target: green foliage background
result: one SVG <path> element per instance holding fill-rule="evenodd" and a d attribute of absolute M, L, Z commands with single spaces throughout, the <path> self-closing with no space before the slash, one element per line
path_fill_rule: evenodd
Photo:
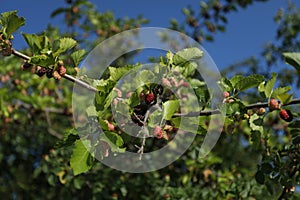
<path fill-rule="evenodd" d="M 29 72 L 19 69 L 24 60 L 11 56 L 1 56 L 0 64 L 0 196 L 9 199 L 213 199 L 299 199 L 299 192 L 293 192 L 295 186 L 299 187 L 300 177 L 299 171 L 300 167 L 299 140 L 300 127 L 299 118 L 299 106 L 288 106 L 293 112 L 295 120 L 289 124 L 280 119 L 277 110 L 262 116 L 258 115 L 255 110 L 247 110 L 246 106 L 253 103 L 264 102 L 271 98 L 279 99 L 283 103 L 288 103 L 299 94 L 299 53 L 292 53 L 299 51 L 300 10 L 290 2 L 288 8 L 285 12 L 279 11 L 273 19 L 278 23 L 276 44 L 271 44 L 262 49 L 263 62 L 252 57 L 229 67 L 222 72 L 224 78 L 220 81 L 220 86 L 230 93 L 234 102 L 228 104 L 228 116 L 221 136 L 213 151 L 204 160 L 197 157 L 203 137 L 200 133 L 189 149 L 180 159 L 163 169 L 153 172 L 138 174 L 123 173 L 105 166 L 98 162 L 91 162 L 86 173 L 74 157 L 74 152 L 80 152 L 82 146 L 74 129 L 71 110 L 72 94 L 72 83 L 64 79 L 58 80 L 39 77 Z M 56 56 L 65 61 L 68 73 L 75 75 L 79 59 L 85 54 L 74 44 L 75 40 L 87 51 L 94 47 L 97 43 L 119 32 L 144 25 L 148 21 L 142 17 L 117 19 L 112 12 L 99 13 L 90 2 L 84 0 L 68 1 L 65 7 L 55 10 L 51 16 L 64 15 L 67 32 L 61 32 L 59 27 L 49 26 L 45 33 L 38 35 L 23 35 L 31 48 L 21 51 L 36 58 L 30 61 L 39 65 L 52 66 L 56 64 Z M 213 41 L 215 33 L 226 31 L 227 15 L 232 12 L 244 12 L 238 8 L 246 8 L 252 4 L 268 0 L 244 0 L 240 1 L 222 0 L 208 0 L 197 10 L 187 7 L 182 10 L 186 21 L 180 22 L 172 20 L 169 27 L 186 33 L 198 41 Z M 22 18 L 4 18 L 1 24 L 2 40 L 10 39 L 17 26 L 25 24 Z M 37 40 L 50 40 L 45 43 L 44 49 L 55 49 L 54 41 L 59 41 L 68 47 L 60 47 L 44 60 L 40 49 L 34 50 Z M 269 74 L 270 69 L 285 60 L 296 68 L 284 69 L 279 68 L 277 74 Z M 118 61 L 115 66 L 120 66 L 133 55 L 128 55 Z M 237 73 L 242 65 L 246 70 L 243 76 Z M 70 59 L 69 48 L 76 52 Z M 2 48 L 9 47 L 9 44 L 1 44 Z M 96 36 L 94 41 L 86 36 Z M 15 26 L 11 26 L 10 20 L 14 21 Z M 62 39 L 67 37 L 74 38 L 74 40 Z"/>

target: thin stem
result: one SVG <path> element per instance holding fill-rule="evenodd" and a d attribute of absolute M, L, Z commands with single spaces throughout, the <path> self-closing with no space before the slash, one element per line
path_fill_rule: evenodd
<path fill-rule="evenodd" d="M 25 60 L 30 60 L 30 57 L 20 52 L 15 50 L 16 49 L 12 49 L 12 54 L 16 56 L 24 59 Z"/>
<path fill-rule="evenodd" d="M 99 91 L 94 87 L 85 82 L 78 79 L 68 74 L 63 75 L 64 78 L 77 84 L 85 88 L 94 92 L 95 92 Z"/>
<path fill-rule="evenodd" d="M 181 113 L 177 113 L 172 116 L 175 117 L 183 117 L 181 116 L 188 117 L 205 116 L 211 116 L 209 115 L 219 114 L 221 113 L 219 109 L 214 109 L 216 110 L 199 111 L 197 112 Z M 268 107 L 268 102 L 261 102 L 252 104 L 246 106 L 246 109 L 251 109 L 255 108 Z M 295 99 L 290 102 L 286 104 L 282 105 L 283 106 L 291 105 L 300 104 L 300 98 L 296 99 Z"/>

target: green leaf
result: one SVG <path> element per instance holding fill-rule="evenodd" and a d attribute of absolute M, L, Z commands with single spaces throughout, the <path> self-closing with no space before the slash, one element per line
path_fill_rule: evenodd
<path fill-rule="evenodd" d="M 142 83 L 146 84 L 150 82 L 151 83 L 152 81 L 153 83 L 155 79 L 156 77 L 156 76 L 152 71 L 148 70 L 145 70 L 141 71 L 139 75 L 139 79 L 141 82 Z"/>
<path fill-rule="evenodd" d="M 256 172 L 255 177 L 256 181 L 260 184 L 264 184 L 265 180 L 265 176 L 263 172 L 259 170 L 259 171 Z"/>
<path fill-rule="evenodd" d="M 80 66 L 79 65 L 81 61 L 82 61 L 85 56 L 87 52 L 83 49 L 80 50 L 76 51 L 74 51 L 70 56 L 70 57 L 73 63 L 74 67 Z"/>
<path fill-rule="evenodd" d="M 266 98 L 265 93 L 265 81 L 264 81 L 260 83 L 258 87 L 258 90 L 261 96 L 261 97 Z"/>
<path fill-rule="evenodd" d="M 299 136 L 294 137 L 292 141 L 293 144 L 296 145 L 300 143 L 300 135 L 297 135 Z"/>
<path fill-rule="evenodd" d="M 59 142 L 55 145 L 58 147 L 65 147 L 73 145 L 78 139 L 80 139 L 78 135 L 77 130 L 74 128 L 65 132 L 63 140 L 57 141 Z"/>
<path fill-rule="evenodd" d="M 277 74 L 273 73 L 272 72 L 272 77 L 266 84 L 264 90 L 266 98 L 270 98 L 273 92 L 273 90 L 277 76 Z"/>
<path fill-rule="evenodd" d="M 296 52 L 285 52 L 287 53 L 283 53 L 283 57 L 285 58 L 286 63 L 287 63 L 294 67 L 297 71 L 299 76 L 300 76 L 300 53 Z"/>
<path fill-rule="evenodd" d="M 105 100 L 105 104 L 104 105 L 103 110 L 106 110 L 111 104 L 111 103 L 116 96 L 117 98 L 117 92 L 114 90 L 112 90 L 107 96 Z"/>
<path fill-rule="evenodd" d="M 256 149 L 260 147 L 261 141 L 261 132 L 259 131 L 252 131 L 251 134 L 251 141 L 253 145 Z"/>
<path fill-rule="evenodd" d="M 263 119 L 259 116 L 256 114 L 254 114 L 250 116 L 249 123 L 250 128 L 254 131 L 257 131 L 262 132 L 263 130 L 263 125 L 262 127 L 263 121 Z"/>
<path fill-rule="evenodd" d="M 276 88 L 273 92 L 271 96 L 272 97 L 276 99 L 278 99 L 279 96 L 285 94 L 291 90 L 291 87 L 289 86 L 285 86 L 287 87 L 282 87 Z"/>
<path fill-rule="evenodd" d="M 125 148 L 120 148 L 124 143 L 122 137 L 117 134 L 118 133 L 110 132 L 106 131 L 104 135 L 103 133 L 100 137 L 100 140 L 104 141 L 108 143 L 110 147 L 112 152 L 118 152 L 122 153 L 125 152 Z"/>
<path fill-rule="evenodd" d="M 177 112 L 178 109 L 180 105 L 179 106 L 179 101 L 177 100 L 170 100 L 164 103 L 163 104 L 163 119 L 168 120 L 170 120 L 175 112 Z"/>
<path fill-rule="evenodd" d="M 87 149 L 86 146 L 89 146 L 89 141 L 87 140 L 77 140 L 75 143 L 74 150 L 73 148 L 73 153 L 70 160 L 70 165 L 73 170 L 74 175 L 77 175 L 85 172 L 92 168 L 91 157 L 91 155 Z"/>
<path fill-rule="evenodd" d="M 118 68 L 112 67 L 108 67 L 109 72 L 110 76 L 110 80 L 114 81 L 115 82 L 116 82 L 123 76 L 132 69 L 135 67 L 131 65 L 129 65 L 122 67 Z"/>
<path fill-rule="evenodd" d="M 286 104 L 292 101 L 292 95 L 291 94 L 283 93 L 284 94 L 277 95 L 277 97 L 280 101 L 282 104 Z"/>
<path fill-rule="evenodd" d="M 293 121 L 295 122 L 291 122 L 288 126 L 290 128 L 300 129 L 300 121 Z"/>
<path fill-rule="evenodd" d="M 45 67 L 50 66 L 55 64 L 55 60 L 52 56 L 46 55 L 35 55 L 30 58 L 29 63 L 32 64 L 39 65 Z"/>
<path fill-rule="evenodd" d="M 138 93 L 137 92 L 133 92 L 129 99 L 129 103 L 130 107 L 135 107 L 136 106 L 140 103 L 140 99 Z"/>
<path fill-rule="evenodd" d="M 207 125 L 203 124 L 206 122 L 203 120 L 201 118 L 199 122 L 199 117 L 188 118 L 184 118 L 176 117 L 177 118 L 172 118 L 172 124 L 174 124 L 174 127 L 179 128 L 181 130 L 197 134 L 204 134 L 207 132 L 206 128 L 203 128 Z"/>
<path fill-rule="evenodd" d="M 267 163 L 262 163 L 261 166 L 261 171 L 266 174 L 268 174 L 272 172 L 273 171 L 273 167 L 272 166 L 270 163 L 266 162 Z"/>
<path fill-rule="evenodd" d="M 162 120 L 162 114 L 159 110 L 155 110 L 155 111 L 151 113 L 149 117 L 148 124 L 147 124 L 148 126 L 153 128 L 158 125 L 160 125 L 160 124 Z"/>
<path fill-rule="evenodd" d="M 184 64 L 182 74 L 184 77 L 189 77 L 194 75 L 197 68 L 197 63 L 193 62 L 188 62 Z"/>
<path fill-rule="evenodd" d="M 2 24 L 1 31 L 5 36 L 8 40 L 12 34 L 13 33 L 17 30 L 22 26 L 25 25 L 25 19 L 22 17 L 18 17 L 17 12 L 18 11 L 11 11 L 9 12 L 5 12 L 1 14 L 0 21 L 1 26 Z"/>
<path fill-rule="evenodd" d="M 222 91 L 233 92 L 233 87 L 231 81 L 226 78 L 222 78 L 218 83 L 218 84 Z"/>
<path fill-rule="evenodd" d="M 204 81 L 200 81 L 199 79 L 192 79 L 188 81 L 190 82 L 189 83 L 192 88 L 196 89 L 197 88 L 201 88 L 207 85 L 206 84 Z"/>
<path fill-rule="evenodd" d="M 44 35 L 28 34 L 23 33 L 22 35 L 28 45 L 35 55 L 36 54 L 41 54 L 42 51 L 51 51 L 51 45 L 48 37 Z"/>
<path fill-rule="evenodd" d="M 225 107 L 226 105 L 226 114 L 231 115 L 235 115 L 233 114 L 239 113 L 241 115 L 245 113 L 246 113 L 245 105 L 242 102 L 238 101 L 234 101 L 234 102 L 226 104 Z"/>
<path fill-rule="evenodd" d="M 58 51 L 57 49 L 54 53 L 54 57 L 59 56 L 60 54 L 65 52 L 71 49 L 77 45 L 77 43 L 74 39 L 70 38 L 60 38 L 59 41 L 59 46 Z"/>
<path fill-rule="evenodd" d="M 244 79 L 244 76 L 240 75 L 237 75 L 233 76 L 230 80 L 230 84 L 231 82 L 232 87 L 235 87 L 238 82 Z"/>
<path fill-rule="evenodd" d="M 235 89 L 236 89 L 240 92 L 248 89 L 254 87 L 258 86 L 260 83 L 264 81 L 264 76 L 256 74 L 254 75 L 253 75 L 243 78 L 236 82 L 236 84 L 233 84 Z"/>
<path fill-rule="evenodd" d="M 86 112 L 88 116 L 89 117 L 93 116 L 97 116 L 98 114 L 96 110 L 96 107 L 94 106 L 88 106 L 90 107 L 86 108 Z"/>
<path fill-rule="evenodd" d="M 174 56 L 173 58 L 173 62 L 175 65 L 179 65 L 188 61 L 191 61 L 196 59 L 200 59 L 203 55 L 203 51 L 198 48 L 194 47 L 190 48 L 187 48 L 177 52 Z"/>

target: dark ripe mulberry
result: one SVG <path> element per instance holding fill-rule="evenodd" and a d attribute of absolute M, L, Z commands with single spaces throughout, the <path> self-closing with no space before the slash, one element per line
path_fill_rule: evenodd
<path fill-rule="evenodd" d="M 155 103 L 155 95 L 152 93 L 150 93 L 146 95 L 145 99 L 145 103 L 148 105 Z"/>
<path fill-rule="evenodd" d="M 291 122 L 293 120 L 293 116 L 291 112 L 291 111 L 283 109 L 282 109 L 279 114 L 281 118 L 282 119 L 287 122 Z"/>
<path fill-rule="evenodd" d="M 52 78 L 53 77 L 52 74 L 53 70 L 52 69 L 48 69 L 48 71 L 46 73 L 47 78 Z"/>
<path fill-rule="evenodd" d="M 146 105 L 142 104 L 135 106 L 133 110 L 135 114 L 140 115 L 145 115 L 147 111 L 148 107 Z"/>
<path fill-rule="evenodd" d="M 145 116 L 143 115 L 141 115 L 133 113 L 131 116 L 132 121 L 136 124 L 140 126 L 143 126 L 144 125 L 143 121 L 144 123 Z"/>
<path fill-rule="evenodd" d="M 46 74 L 48 70 L 46 69 L 48 68 L 38 66 L 37 69 L 36 74 L 41 77 Z"/>
<path fill-rule="evenodd" d="M 21 69 L 24 70 L 26 70 L 32 67 L 34 65 L 27 63 L 29 62 L 25 62 L 25 63 L 21 65 Z"/>

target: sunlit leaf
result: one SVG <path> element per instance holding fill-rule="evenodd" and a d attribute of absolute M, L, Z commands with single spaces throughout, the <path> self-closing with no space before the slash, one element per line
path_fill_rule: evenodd
<path fill-rule="evenodd" d="M 32 50 L 34 54 L 41 54 L 42 49 L 43 50 L 46 51 L 51 49 L 51 46 L 48 37 L 44 35 L 28 34 L 23 33 L 22 35 L 25 40 L 30 48 Z"/>
<path fill-rule="evenodd" d="M 74 51 L 70 56 L 70 57 L 73 63 L 74 67 L 78 67 L 80 63 L 85 56 L 86 55 L 86 51 L 84 49 L 80 49 L 82 50 Z"/>
<path fill-rule="evenodd" d="M 120 148 L 124 143 L 122 137 L 116 133 L 112 132 L 108 132 L 108 131 L 106 132 L 100 136 L 100 140 L 102 140 L 108 143 L 110 147 L 112 152 L 119 152 L 121 153 L 125 151 L 125 148 Z"/>
<path fill-rule="evenodd" d="M 131 65 L 129 65 L 122 67 L 118 68 L 112 67 L 108 67 L 109 72 L 110 76 L 110 80 L 117 82 L 115 81 L 117 81 L 128 72 L 133 68 L 135 67 Z"/>
<path fill-rule="evenodd" d="M 272 76 L 272 78 L 267 82 L 265 86 L 265 90 L 264 90 L 266 98 L 270 98 L 273 92 L 273 90 L 277 76 L 277 74 L 273 73 Z"/>
<path fill-rule="evenodd" d="M 293 97 L 291 94 L 283 93 L 281 94 L 280 94 L 276 96 L 280 101 L 282 104 L 286 104 L 292 101 L 292 97 Z"/>
<path fill-rule="evenodd" d="M 177 112 L 177 111 L 179 107 L 179 101 L 177 100 L 170 100 L 164 103 L 163 104 L 163 119 L 170 120 L 175 112 Z"/>
<path fill-rule="evenodd" d="M 175 65 L 179 65 L 188 61 L 191 61 L 195 59 L 200 59 L 203 55 L 203 50 L 202 52 L 199 48 L 193 47 L 195 48 L 187 48 L 179 51 L 174 55 L 173 60 L 173 61 Z"/>
<path fill-rule="evenodd" d="M 279 99 L 280 95 L 281 95 L 285 94 L 291 90 L 291 87 L 289 86 L 285 86 L 287 87 L 282 87 L 276 88 L 273 92 L 271 96 L 272 97 L 276 99 Z"/>
<path fill-rule="evenodd" d="M 17 12 L 18 11 L 9 11 L 11 12 L 6 12 L 2 13 L 0 17 L 1 31 L 6 37 L 8 39 L 10 38 L 11 34 L 15 32 L 17 30 L 22 26 L 25 25 L 25 19 L 22 17 L 18 17 Z"/>
<path fill-rule="evenodd" d="M 64 53 L 71 49 L 77 45 L 77 43 L 74 39 L 70 38 L 60 38 L 59 41 L 59 49 L 54 52 L 54 55 L 55 57 L 61 55 L 59 54 Z"/>
<path fill-rule="evenodd" d="M 29 63 L 45 67 L 47 67 L 55 64 L 55 59 L 53 57 L 46 55 L 35 55 L 30 58 Z"/>
<path fill-rule="evenodd" d="M 75 143 L 74 150 L 73 148 L 73 153 L 70 160 L 70 165 L 73 170 L 74 175 L 77 175 L 85 172 L 92 168 L 91 158 L 92 160 L 91 155 L 88 150 L 86 146 L 89 146 L 89 141 L 85 140 L 77 140 Z"/>

